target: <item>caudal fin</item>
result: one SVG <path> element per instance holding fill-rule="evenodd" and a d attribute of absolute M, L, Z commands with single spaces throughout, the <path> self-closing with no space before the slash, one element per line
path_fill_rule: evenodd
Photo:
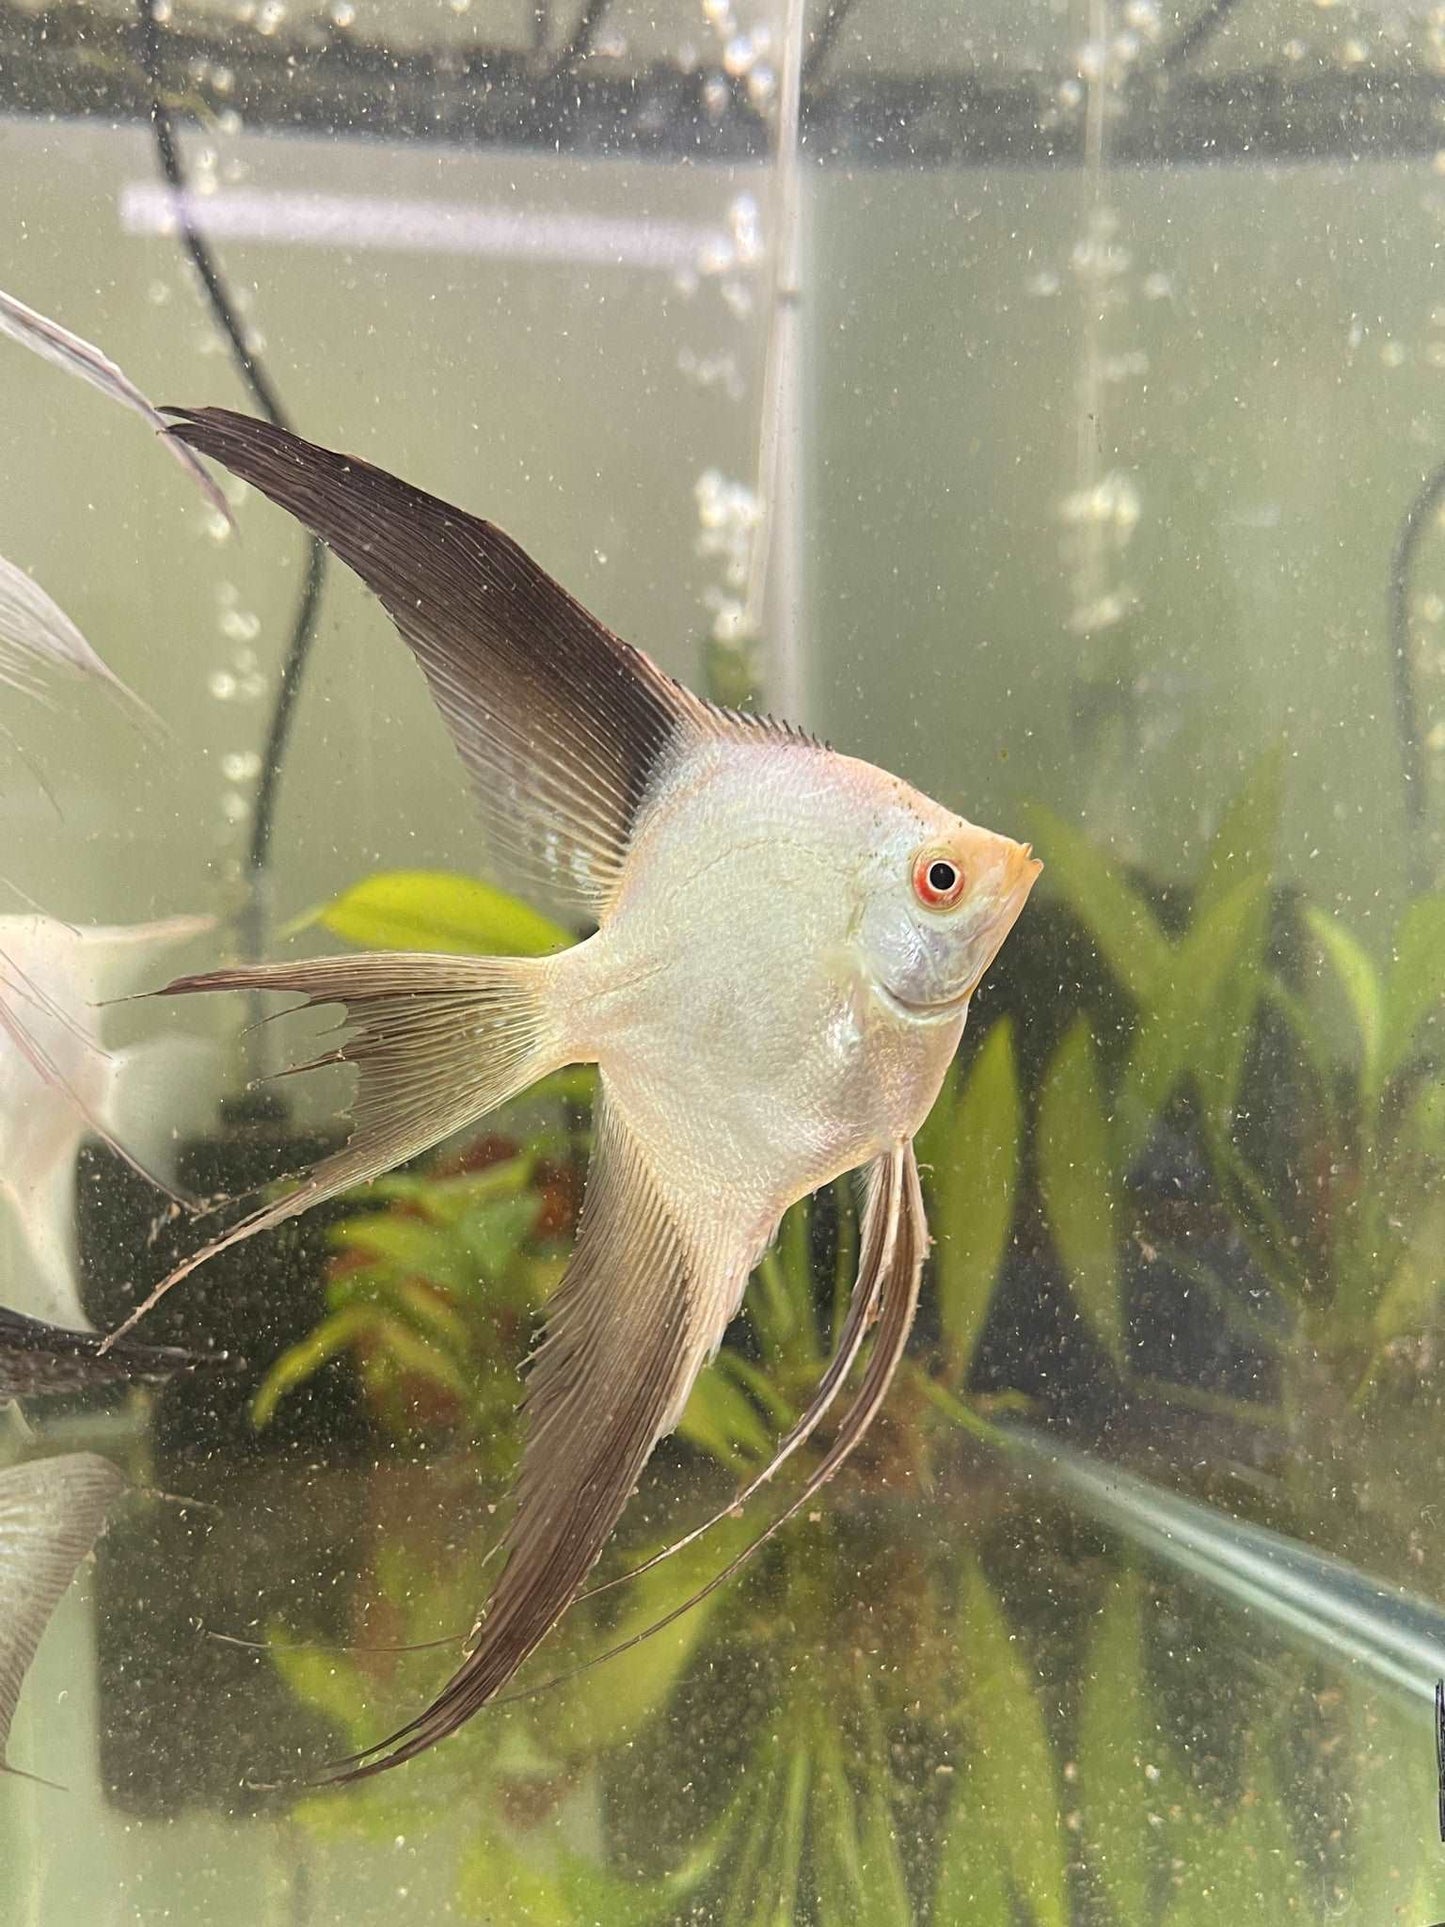
<path fill-rule="evenodd" d="M 345 1148 L 321 1161 L 286 1196 L 246 1216 L 170 1272 L 111 1336 L 111 1342 L 131 1330 L 171 1287 L 221 1251 L 405 1162 L 507 1101 L 564 1060 L 544 1009 L 545 960 L 522 958 L 488 959 L 414 953 L 382 953 L 246 966 L 178 978 L 156 995 L 225 989 L 295 991 L 308 1006 L 339 1002 L 346 1008 L 348 1032 L 341 1045 L 298 1070 L 345 1061 L 361 1074 L 353 1106 L 353 1127 Z"/>

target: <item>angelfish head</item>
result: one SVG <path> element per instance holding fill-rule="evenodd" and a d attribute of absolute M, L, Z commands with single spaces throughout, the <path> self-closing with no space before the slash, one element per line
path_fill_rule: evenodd
<path fill-rule="evenodd" d="M 865 971 L 880 999 L 894 1016 L 910 1023 L 940 1023 L 959 1018 L 1021 911 L 1042 866 L 1027 845 L 979 827 L 919 798 L 887 813 L 865 868 L 861 911 L 857 931 Z"/>

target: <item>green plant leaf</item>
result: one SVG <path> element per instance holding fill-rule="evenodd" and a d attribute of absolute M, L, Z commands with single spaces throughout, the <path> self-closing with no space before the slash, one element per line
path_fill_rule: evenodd
<path fill-rule="evenodd" d="M 1005 1018 L 993 1024 L 973 1061 L 968 1079 L 952 1109 L 949 1132 L 935 1142 L 931 1216 L 936 1238 L 935 1277 L 942 1324 L 945 1369 L 948 1382 L 956 1387 L 966 1382 L 1012 1230 L 1019 1167 L 1022 1115 L 1011 1020 Z"/>
<path fill-rule="evenodd" d="M 1235 1105 L 1258 1002 L 1264 990 L 1263 961 L 1269 922 L 1268 882 L 1272 872 L 1282 806 L 1284 761 L 1279 747 L 1260 756 L 1228 806 L 1207 851 L 1193 905 L 1193 923 L 1214 913 L 1244 879 L 1259 879 L 1261 890 L 1241 925 L 1234 959 L 1221 984 L 1213 1025 L 1199 1037 L 1194 1066 L 1202 1097 L 1212 1108 L 1220 1127 L 1226 1129 Z"/>
<path fill-rule="evenodd" d="M 469 1261 L 462 1288 L 473 1293 L 501 1277 L 529 1237 L 541 1213 L 541 1199 L 535 1195 L 526 1194 L 490 1203 L 471 1212 L 458 1224 L 455 1234 Z"/>
<path fill-rule="evenodd" d="M 525 1921 L 529 1927 L 575 1927 L 577 1917 L 556 1871 L 525 1859 L 497 1836 L 494 1830 L 487 1827 L 475 1836 L 462 1859 L 457 1877 L 457 1900 L 467 1911 L 464 1918 L 490 1922 Z"/>
<path fill-rule="evenodd" d="M 943 1829 L 932 1918 L 939 1923 L 969 1923 L 969 1927 L 1014 1927 L 1016 1918 L 1008 1883 L 1006 1858 L 994 1819 L 983 1804 L 972 1762 L 966 1760 L 956 1776 L 957 1785 Z"/>
<path fill-rule="evenodd" d="M 1267 877 L 1272 873 L 1283 802 L 1284 753 L 1280 745 L 1258 757 L 1226 808 L 1206 854 L 1195 894 L 1193 917 L 1208 914 L 1246 877 Z"/>
<path fill-rule="evenodd" d="M 1413 1093 L 1400 1123 L 1399 1142 L 1406 1155 L 1437 1165 L 1445 1165 L 1445 1074 L 1423 1079 Z"/>
<path fill-rule="evenodd" d="M 357 1340 L 376 1329 L 379 1314 L 368 1305 L 341 1309 L 322 1319 L 305 1337 L 284 1351 L 271 1366 L 251 1399 L 250 1417 L 258 1431 L 270 1422 L 281 1399 L 316 1373 L 331 1358 L 350 1348 Z"/>
<path fill-rule="evenodd" d="M 1029 812 L 1030 833 L 1046 857 L 1046 875 L 1090 934 L 1103 961 L 1126 990 L 1139 1002 L 1147 1002 L 1154 994 L 1167 962 L 1169 943 L 1148 903 L 1126 878 L 1121 868 L 1074 826 L 1041 807 Z"/>
<path fill-rule="evenodd" d="M 430 1379 L 465 1403 L 474 1389 L 472 1378 L 445 1349 L 399 1317 L 383 1313 L 373 1330 L 377 1348 L 392 1370 Z"/>
<path fill-rule="evenodd" d="M 362 947 L 493 955 L 544 955 L 569 946 L 574 940 L 571 933 L 518 898 L 473 878 L 446 872 L 400 871 L 379 873 L 362 880 L 340 896 L 293 921 L 285 934 L 291 934 L 320 923 L 334 934 Z"/>
<path fill-rule="evenodd" d="M 790 1927 L 799 1917 L 798 1892 L 806 1828 L 808 1795 L 812 1762 L 806 1742 L 795 1739 L 789 1751 L 781 1802 L 773 1816 L 771 1848 L 765 1870 L 755 1882 L 744 1912 L 748 1927 Z"/>
<path fill-rule="evenodd" d="M 370 1714 L 365 1693 L 359 1689 L 355 1663 L 324 1650 L 297 1643 L 290 1628 L 276 1622 L 268 1627 L 266 1637 L 269 1660 L 298 1701 L 333 1721 L 349 1742 L 359 1742 Z"/>
<path fill-rule="evenodd" d="M 1067 1927 L 1069 1915 L 1065 1834 L 1060 1814 L 1055 1768 L 1038 1694 L 1001 1608 L 976 1559 L 970 1553 L 962 1564 L 956 1645 L 962 1660 L 962 1707 L 968 1721 L 973 1796 L 985 1822 L 1002 1845 L 1014 1887 L 1031 1908 L 1034 1927 Z"/>
<path fill-rule="evenodd" d="M 1380 1073 L 1383 1082 L 1395 1076 L 1408 1062 L 1420 1025 L 1432 1014 L 1438 1015 L 1445 1004 L 1445 892 L 1416 898 L 1406 908 L 1397 925 L 1392 946 L 1393 960 L 1386 982 Z"/>
<path fill-rule="evenodd" d="M 1127 1173 L 1147 1143 L 1155 1122 L 1184 1075 L 1206 1062 L 1221 1018 L 1218 1006 L 1221 987 L 1239 963 L 1241 951 L 1257 917 L 1266 886 L 1264 877 L 1251 877 L 1238 884 L 1193 923 L 1187 935 L 1175 943 L 1140 1022 L 1118 1088 L 1115 1103 L 1114 1153 L 1120 1173 Z"/>
<path fill-rule="evenodd" d="M 1440 1850 L 1426 1826 L 1402 1825 L 1402 1815 L 1430 1814 L 1437 1798 L 1432 1750 L 1417 1708 L 1352 1672 L 1340 1682 L 1347 1698 L 1352 1776 L 1347 1843 L 1351 1876 L 1351 1909 L 1345 1918 L 1369 1927 L 1375 1922 L 1425 1926 L 1445 1918 L 1445 1871 Z"/>
<path fill-rule="evenodd" d="M 1115 1185 L 1110 1156 L 1110 1136 L 1102 1104 L 1095 1052 L 1086 1017 L 1079 1016 L 1071 1026 L 1047 1070 L 1040 1096 L 1036 1143 L 1041 1193 L 1051 1234 L 1081 1314 L 1116 1359 L 1122 1359 L 1125 1339 L 1116 1221 Z"/>
<path fill-rule="evenodd" d="M 1160 1801 L 1145 1771 L 1157 1761 L 1161 1745 L 1158 1724 L 1150 1710 L 1143 1661 L 1142 1589 L 1137 1572 L 1123 1571 L 1097 1619 L 1087 1654 L 1077 1747 L 1085 1855 L 1121 1923 L 1146 1921 L 1154 1858 L 1153 1842 Z"/>
<path fill-rule="evenodd" d="M 677 1430 L 682 1436 L 729 1468 L 739 1469 L 747 1457 L 761 1461 L 771 1456 L 773 1442 L 756 1409 L 736 1381 L 715 1364 L 701 1375 L 691 1394 Z"/>
<path fill-rule="evenodd" d="M 1352 1016 L 1358 1043 L 1362 1102 L 1372 1109 L 1381 1085 L 1384 1000 L 1379 971 L 1363 947 L 1343 923 L 1312 904 L 1305 910 L 1305 919 L 1344 992 Z"/>
<path fill-rule="evenodd" d="M 1422 1330 L 1431 1322 L 1445 1286 L 1445 1196 L 1436 1196 L 1422 1208 L 1409 1237 L 1380 1293 L 1373 1319 L 1373 1341 L 1377 1354 L 1403 1333 Z"/>
<path fill-rule="evenodd" d="M 535 1159 L 526 1153 L 494 1162 L 481 1170 L 451 1176 L 419 1175 L 411 1172 L 393 1173 L 379 1178 L 351 1196 L 364 1201 L 400 1202 L 417 1206 L 428 1219 L 443 1225 L 457 1224 L 469 1211 L 501 1198 L 512 1197 L 525 1188 L 532 1175 Z"/>
<path fill-rule="evenodd" d="M 339 1250 L 365 1260 L 369 1267 L 385 1266 L 401 1274 L 425 1277 L 450 1288 L 459 1283 L 461 1254 L 454 1234 L 422 1219 L 389 1211 L 368 1214 L 347 1220 L 332 1228 L 331 1241 Z M 365 1274 L 351 1274 L 340 1281 L 348 1287 L 362 1287 Z"/>
<path fill-rule="evenodd" d="M 816 1752 L 812 1822 L 814 1842 L 811 1857 L 817 1904 L 816 1915 L 823 1927 L 844 1927 L 864 1916 L 868 1893 L 865 1882 L 864 1851 L 858 1828 L 856 1806 L 835 1725 L 823 1722 Z"/>
<path fill-rule="evenodd" d="M 1223 1825 L 1207 1814 L 1185 1785 L 1183 1800 L 1174 1804 L 1162 1830 L 1174 1864 L 1173 1896 L 1164 1915 L 1164 1927 L 1220 1927 L 1220 1923 L 1278 1923 L 1307 1919 L 1299 1855 L 1291 1837 L 1277 1784 L 1257 1735 L 1246 1750 L 1244 1795 Z"/>
<path fill-rule="evenodd" d="M 885 1755 L 873 1760 L 856 1804 L 861 1808 L 859 1832 L 860 1856 L 869 1900 L 867 1918 L 871 1927 L 912 1927 L 913 1915 L 902 1862 L 899 1852 L 888 1791 L 889 1779 Z"/>
<path fill-rule="evenodd" d="M 539 1720 L 555 1753 L 579 1760 L 633 1739 L 649 1721 L 664 1714 L 676 1686 L 708 1632 L 722 1594 L 715 1593 L 637 1645 L 580 1674 L 539 1703 Z M 663 1564 L 630 1580 L 619 1590 L 625 1606 L 615 1621 L 590 1631 L 555 1669 L 558 1673 L 649 1628 L 694 1591 L 752 1537 L 753 1521 L 729 1518 Z"/>

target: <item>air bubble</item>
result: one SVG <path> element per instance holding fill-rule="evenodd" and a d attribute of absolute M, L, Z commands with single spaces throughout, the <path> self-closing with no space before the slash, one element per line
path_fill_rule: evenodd
<path fill-rule="evenodd" d="M 740 194 L 733 199 L 728 208 L 728 227 L 732 240 L 734 257 L 738 265 L 747 266 L 756 263 L 761 257 L 763 250 L 760 213 L 756 199 L 751 194 Z"/>
<path fill-rule="evenodd" d="M 749 102 L 758 111 L 764 111 L 771 106 L 777 95 L 777 76 L 775 70 L 769 65 L 758 63 L 749 74 L 746 83 Z"/>

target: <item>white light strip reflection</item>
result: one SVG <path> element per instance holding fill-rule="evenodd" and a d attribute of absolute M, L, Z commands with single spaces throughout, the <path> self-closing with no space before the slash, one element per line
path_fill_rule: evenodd
<path fill-rule="evenodd" d="M 335 248 L 484 256 L 569 264 L 626 266 L 675 272 L 694 270 L 729 247 L 723 231 L 685 222 L 464 205 L 459 203 L 317 193 L 232 189 L 205 195 L 178 193 L 155 183 L 132 183 L 120 190 L 119 215 L 124 233 L 174 235 L 183 213 L 194 231 L 204 236 Z"/>

